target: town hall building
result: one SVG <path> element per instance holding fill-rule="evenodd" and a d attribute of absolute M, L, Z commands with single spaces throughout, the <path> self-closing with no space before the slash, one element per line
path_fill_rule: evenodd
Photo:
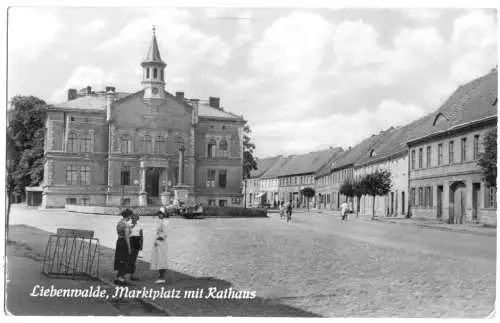
<path fill-rule="evenodd" d="M 183 92 L 170 93 L 166 90 L 165 73 L 166 64 L 161 58 L 156 36 L 153 29 L 153 37 L 145 59 L 141 63 L 143 70 L 141 89 L 134 93 L 117 92 L 114 87 L 108 86 L 105 91 L 92 91 L 91 86 L 82 90 L 68 89 L 68 102 L 50 106 L 47 112 L 42 207 L 63 207 L 67 204 L 96 205 L 154 205 L 165 204 L 173 200 L 175 189 L 181 187 L 187 192 L 188 200 L 206 205 L 229 206 L 242 204 L 241 186 L 243 153 L 242 129 L 246 122 L 242 117 L 226 111 L 221 107 L 219 98 L 211 97 L 206 101 L 185 98 Z"/>

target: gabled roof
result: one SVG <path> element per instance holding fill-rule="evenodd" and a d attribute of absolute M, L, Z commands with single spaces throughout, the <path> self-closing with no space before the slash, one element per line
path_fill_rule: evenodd
<path fill-rule="evenodd" d="M 340 158 L 344 153 L 345 151 L 342 149 L 343 150 L 339 150 L 338 153 L 333 155 L 331 159 L 316 172 L 315 177 L 321 177 L 330 173 L 331 171 L 330 165 Z"/>
<path fill-rule="evenodd" d="M 317 151 L 299 155 L 293 155 L 289 156 L 288 162 L 283 165 L 280 170 L 275 173 L 275 176 L 286 176 L 303 174 L 312 173 L 316 172 L 322 167 L 331 159 L 333 155 L 337 154 L 343 149 L 339 147 L 334 148 L 330 148 L 325 150 Z"/>
<path fill-rule="evenodd" d="M 284 166 L 290 159 L 291 158 L 287 156 L 285 157 L 280 156 L 280 158 L 272 165 L 269 168 L 261 177 L 263 179 L 277 178 L 278 174 Z"/>
<path fill-rule="evenodd" d="M 498 114 L 497 107 L 498 85 L 498 73 L 496 69 L 487 74 L 459 87 L 432 116 L 429 121 L 423 124 L 418 134 L 408 139 L 409 143 L 418 139 L 423 139 L 438 133 L 488 117 L 496 117 Z M 435 123 L 439 115 L 445 119 L 441 122 Z"/>
<path fill-rule="evenodd" d="M 402 154 L 407 152 L 408 148 L 406 144 L 407 141 L 420 135 L 425 127 L 427 125 L 433 121 L 433 113 L 420 118 L 405 126 L 397 128 L 386 135 L 382 142 L 371 149 L 355 162 L 356 166 L 359 166 L 371 163 L 377 161 L 381 161 L 396 155 Z"/>
<path fill-rule="evenodd" d="M 260 177 L 272 166 L 282 157 L 280 156 L 274 156 L 276 157 L 260 158 L 256 158 L 255 160 L 257 164 L 257 170 L 252 170 L 250 174 L 250 178 L 256 178 Z"/>
<path fill-rule="evenodd" d="M 331 172 L 332 170 L 343 168 L 350 165 L 354 165 L 357 161 L 367 154 L 373 149 L 382 143 L 395 129 L 391 127 L 388 130 L 382 131 L 369 137 L 365 139 L 360 143 L 348 150 L 343 152 L 339 157 L 329 164 Z"/>

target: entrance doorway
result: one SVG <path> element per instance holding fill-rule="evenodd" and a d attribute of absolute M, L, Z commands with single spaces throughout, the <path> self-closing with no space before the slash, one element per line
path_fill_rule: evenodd
<path fill-rule="evenodd" d="M 405 194 L 404 190 L 401 194 L 401 200 L 402 214 L 405 214 Z"/>
<path fill-rule="evenodd" d="M 437 188 L 437 219 L 442 219 L 443 207 L 443 186 L 441 185 L 440 184 Z"/>
<path fill-rule="evenodd" d="M 451 185 L 450 190 L 450 202 L 449 209 L 450 207 L 449 224 L 460 224 L 464 223 L 465 213 L 465 209 L 466 187 L 463 182 L 456 182 Z"/>
<path fill-rule="evenodd" d="M 478 221 L 478 206 L 480 190 L 481 186 L 480 183 L 473 183 L 473 185 L 472 190 L 473 188 L 472 195 L 472 220 L 474 221 Z"/>
<path fill-rule="evenodd" d="M 160 190 L 159 191 L 160 184 L 159 186 L 160 172 L 161 172 L 159 168 L 148 168 L 146 172 L 146 189 L 148 200 L 148 204 L 154 204 L 158 202 Z"/>

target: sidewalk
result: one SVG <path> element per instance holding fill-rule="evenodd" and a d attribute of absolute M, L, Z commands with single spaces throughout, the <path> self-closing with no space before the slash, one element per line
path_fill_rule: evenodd
<path fill-rule="evenodd" d="M 41 273 L 41 261 L 49 233 L 39 229 L 23 225 L 9 227 L 9 244 L 23 245 L 25 257 L 31 263 L 21 263 L 15 268 L 9 269 L 18 274 L 10 276 L 11 283 L 7 285 L 9 298 L 13 295 L 20 295 L 20 300 L 14 299 L 7 309 L 12 313 L 18 315 L 133 315 L 141 316 L 148 315 L 193 316 L 258 316 L 281 317 L 319 317 L 317 314 L 283 304 L 277 303 L 271 299 L 266 299 L 258 296 L 252 299 L 208 298 L 166 298 L 146 301 L 150 308 L 137 308 L 137 302 L 128 303 L 102 304 L 80 298 L 80 307 L 73 304 L 63 304 L 60 299 L 44 299 L 43 303 L 32 305 L 37 300 L 28 296 L 35 284 L 44 284 L 50 288 L 50 284 L 57 284 L 52 282 L 45 282 Z M 168 290 L 178 290 L 182 295 L 185 291 L 204 290 L 206 294 L 209 288 L 215 288 L 219 291 L 234 289 L 231 282 L 211 277 L 196 277 L 172 270 L 167 270 L 166 277 L 167 283 L 164 287 Z M 100 281 L 93 284 L 103 286 L 114 280 L 116 274 L 113 270 L 113 262 L 114 250 L 100 246 Z M 154 284 L 158 272 L 149 269 L 149 263 L 138 260 L 137 271 L 141 281 L 135 282 L 131 289 L 160 289 L 159 285 Z M 8 262 L 14 262 L 19 255 L 14 253 L 8 253 Z M 108 306 L 112 306 L 121 311 L 128 311 L 128 313 L 118 313 Z M 62 279 L 57 281 L 73 284 L 77 282 Z M 58 288 L 69 288 L 59 284 Z M 133 313 L 129 313 L 132 306 Z M 50 308 L 57 309 L 50 312 Z M 64 312 L 60 308 L 65 307 Z M 114 286 L 113 291 L 107 292 L 113 294 Z"/>
<path fill-rule="evenodd" d="M 482 224 L 475 224 L 471 223 L 463 224 L 450 224 L 440 221 L 434 220 L 416 219 L 401 217 L 387 217 L 377 216 L 373 220 L 371 214 L 360 214 L 357 216 L 354 214 L 350 214 L 348 219 L 352 220 L 375 221 L 404 225 L 411 225 L 425 228 L 445 231 L 460 232 L 490 236 L 496 236 L 496 228 L 486 227 Z M 311 208 L 309 212 L 307 209 L 294 209 L 293 212 L 300 214 L 319 214 L 327 216 L 340 217 L 340 211 L 328 209 L 313 209 Z M 271 213 L 277 213 L 276 211 Z"/>

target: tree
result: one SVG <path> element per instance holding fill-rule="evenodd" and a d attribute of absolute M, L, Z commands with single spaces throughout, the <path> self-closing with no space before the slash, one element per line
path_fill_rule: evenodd
<path fill-rule="evenodd" d="M 15 96 L 12 100 L 12 105 L 14 109 L 8 111 L 7 144 L 7 193 L 9 200 L 14 194 L 24 199 L 25 194 L 25 187 L 39 185 L 43 178 L 44 139 L 47 104 L 42 100 L 33 96 Z"/>
<path fill-rule="evenodd" d="M 375 172 L 368 174 L 363 177 L 361 181 L 362 189 L 366 194 L 373 197 L 372 204 L 372 218 L 375 218 L 375 196 L 383 196 L 387 195 L 390 191 L 392 185 L 391 178 L 391 173 L 387 170 L 376 170 Z"/>
<path fill-rule="evenodd" d="M 252 141 L 250 135 L 252 131 L 248 125 L 245 125 L 243 129 L 243 174 L 244 196 L 244 205 L 246 208 L 246 182 L 250 175 L 252 170 L 257 170 L 257 164 L 254 158 L 253 154 L 256 147 Z"/>
<path fill-rule="evenodd" d="M 356 216 L 360 215 L 359 214 L 360 202 L 361 197 L 366 194 L 364 186 L 361 180 L 357 179 L 353 181 L 352 186 L 353 191 L 353 195 L 357 197 L 357 203 L 356 212 Z"/>
<path fill-rule="evenodd" d="M 248 125 L 245 125 L 243 129 L 243 175 L 244 179 L 249 178 L 252 170 L 257 170 L 257 164 L 253 156 L 254 150 L 256 147 L 251 138 L 250 135 L 252 131 Z"/>
<path fill-rule="evenodd" d="M 346 179 L 342 184 L 339 190 L 339 192 L 345 196 L 349 197 L 353 197 L 354 195 L 353 185 L 353 181 L 349 179 Z"/>
<path fill-rule="evenodd" d="M 480 154 L 478 164 L 481 168 L 484 181 L 490 186 L 496 187 L 497 165 L 497 129 L 495 128 L 487 133 L 483 140 L 484 152 Z"/>
<path fill-rule="evenodd" d="M 303 196 L 307 198 L 307 204 L 308 210 L 309 212 L 310 198 L 314 197 L 316 193 L 314 189 L 310 187 L 305 187 L 307 188 L 304 188 L 300 191 Z"/>

